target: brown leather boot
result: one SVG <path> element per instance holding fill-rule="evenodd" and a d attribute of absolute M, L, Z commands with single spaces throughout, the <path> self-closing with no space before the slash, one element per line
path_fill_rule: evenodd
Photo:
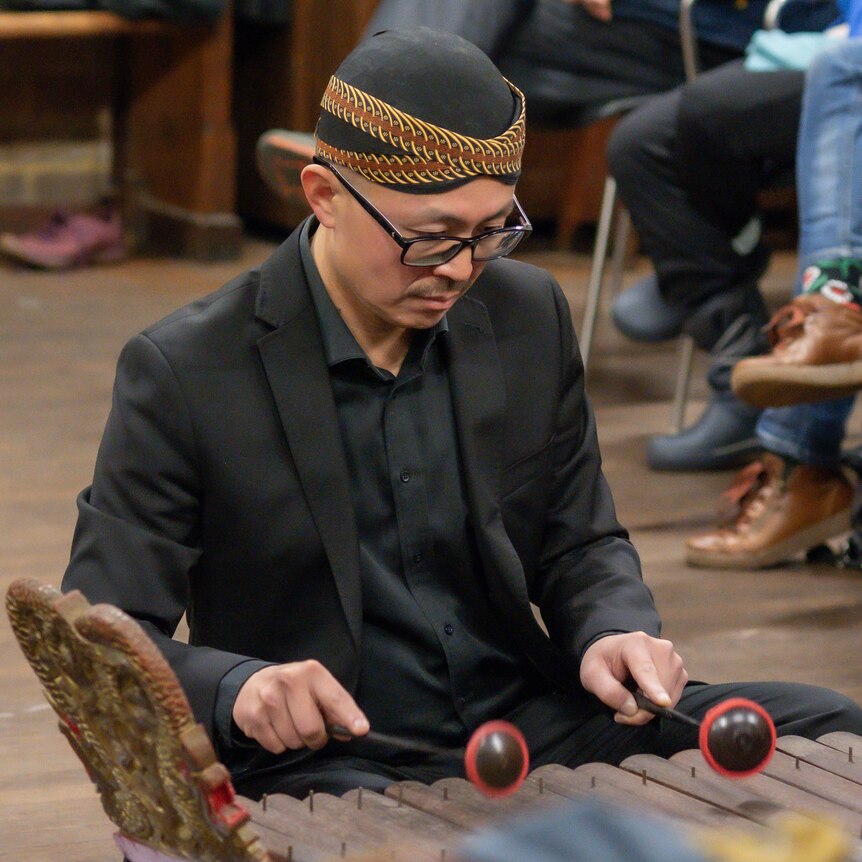
<path fill-rule="evenodd" d="M 761 460 L 742 469 L 724 498 L 737 508 L 726 524 L 709 533 L 691 538 L 686 543 L 686 560 L 690 565 L 714 568 L 761 568 L 785 561 L 849 529 L 853 488 L 840 471 L 800 464 L 791 468 L 777 455 L 766 453 Z"/>
<path fill-rule="evenodd" d="M 784 406 L 826 400 L 852 394 L 862 388 L 862 310 L 854 303 L 836 303 L 816 293 L 797 297 L 793 302 L 776 312 L 768 326 L 772 349 L 769 354 L 742 360 L 734 366 L 731 382 L 733 391 L 741 400 L 758 407 Z"/>

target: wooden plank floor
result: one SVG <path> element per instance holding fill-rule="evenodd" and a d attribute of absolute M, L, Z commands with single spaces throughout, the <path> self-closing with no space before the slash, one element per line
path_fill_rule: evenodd
<path fill-rule="evenodd" d="M 692 677 L 711 680 L 784 678 L 829 685 L 862 702 L 862 662 L 858 661 L 862 622 L 862 575 L 797 564 L 758 573 L 688 569 L 681 560 L 684 537 L 709 525 L 728 474 L 658 474 L 646 470 L 643 452 L 648 436 L 666 431 L 676 363 L 675 345 L 635 346 L 614 332 L 602 314 L 588 383 L 597 411 L 606 468 L 623 522 L 629 526 L 643 557 L 645 574 L 665 619 L 666 633 L 685 657 Z M 74 496 L 87 483 L 108 408 L 116 355 L 128 337 L 182 303 L 211 291 L 243 268 L 261 261 L 273 246 L 253 238 L 246 243 L 243 261 L 216 265 L 141 258 L 111 267 L 59 274 L 33 272 L 0 261 L 0 591 L 15 577 L 30 575 L 58 585 L 66 560 L 75 517 Z M 0 629 L 0 860 L 19 862 L 107 862 L 120 858 L 111 841 L 111 828 L 80 765 L 64 742 L 2 615 Z M 584 256 L 535 250 L 523 256 L 555 271 L 571 301 L 576 322 L 580 320 L 589 262 Z M 773 305 L 783 300 L 792 278 L 793 257 L 778 254 L 764 286 Z M 702 373 L 696 373 L 689 418 L 696 416 L 705 395 Z M 859 414 L 853 414 L 849 431 L 858 438 Z M 629 279 L 646 270 L 640 261 Z"/>

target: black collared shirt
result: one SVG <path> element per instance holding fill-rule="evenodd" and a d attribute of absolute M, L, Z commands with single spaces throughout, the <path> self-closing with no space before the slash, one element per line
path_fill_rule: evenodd
<path fill-rule="evenodd" d="M 301 239 L 302 258 L 321 329 L 350 477 L 359 538 L 363 610 L 360 676 L 356 699 L 375 730 L 413 736 L 442 745 L 462 745 L 466 735 L 483 721 L 503 715 L 536 690 L 536 674 L 491 611 L 485 590 L 465 493 L 446 363 L 447 319 L 428 330 L 416 332 L 397 377 L 373 365 L 343 321 L 321 280 L 309 248 L 313 222 L 307 223 Z M 362 755 L 376 756 L 369 745 Z"/>

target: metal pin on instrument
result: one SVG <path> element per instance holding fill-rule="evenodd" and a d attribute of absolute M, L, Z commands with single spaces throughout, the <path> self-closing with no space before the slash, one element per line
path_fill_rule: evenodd
<path fill-rule="evenodd" d="M 359 786 L 357 797 L 357 807 L 360 811 L 362 808 L 362 800 L 363 788 Z"/>
<path fill-rule="evenodd" d="M 310 789 L 308 797 L 309 807 L 309 812 L 313 814 L 314 808 L 314 789 Z"/>

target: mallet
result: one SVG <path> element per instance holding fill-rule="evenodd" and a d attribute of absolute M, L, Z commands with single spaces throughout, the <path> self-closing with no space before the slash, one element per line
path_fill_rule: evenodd
<path fill-rule="evenodd" d="M 509 722 L 499 720 L 486 722 L 473 732 L 465 749 L 447 749 L 389 734 L 373 731 L 357 737 L 342 725 L 327 724 L 327 732 L 336 738 L 365 739 L 410 751 L 447 756 L 463 756 L 466 775 L 469 781 L 486 796 L 503 797 L 515 792 L 523 782 L 529 768 L 529 754 L 525 740 L 521 732 Z"/>
<path fill-rule="evenodd" d="M 699 747 L 709 765 L 717 772 L 729 778 L 741 778 L 760 772 L 770 760 L 776 748 L 776 733 L 774 723 L 765 709 L 752 701 L 742 698 L 732 698 L 718 704 L 706 712 L 702 723 L 674 709 L 657 705 L 640 691 L 636 691 L 634 695 L 637 705 L 650 713 L 699 728 Z"/>

